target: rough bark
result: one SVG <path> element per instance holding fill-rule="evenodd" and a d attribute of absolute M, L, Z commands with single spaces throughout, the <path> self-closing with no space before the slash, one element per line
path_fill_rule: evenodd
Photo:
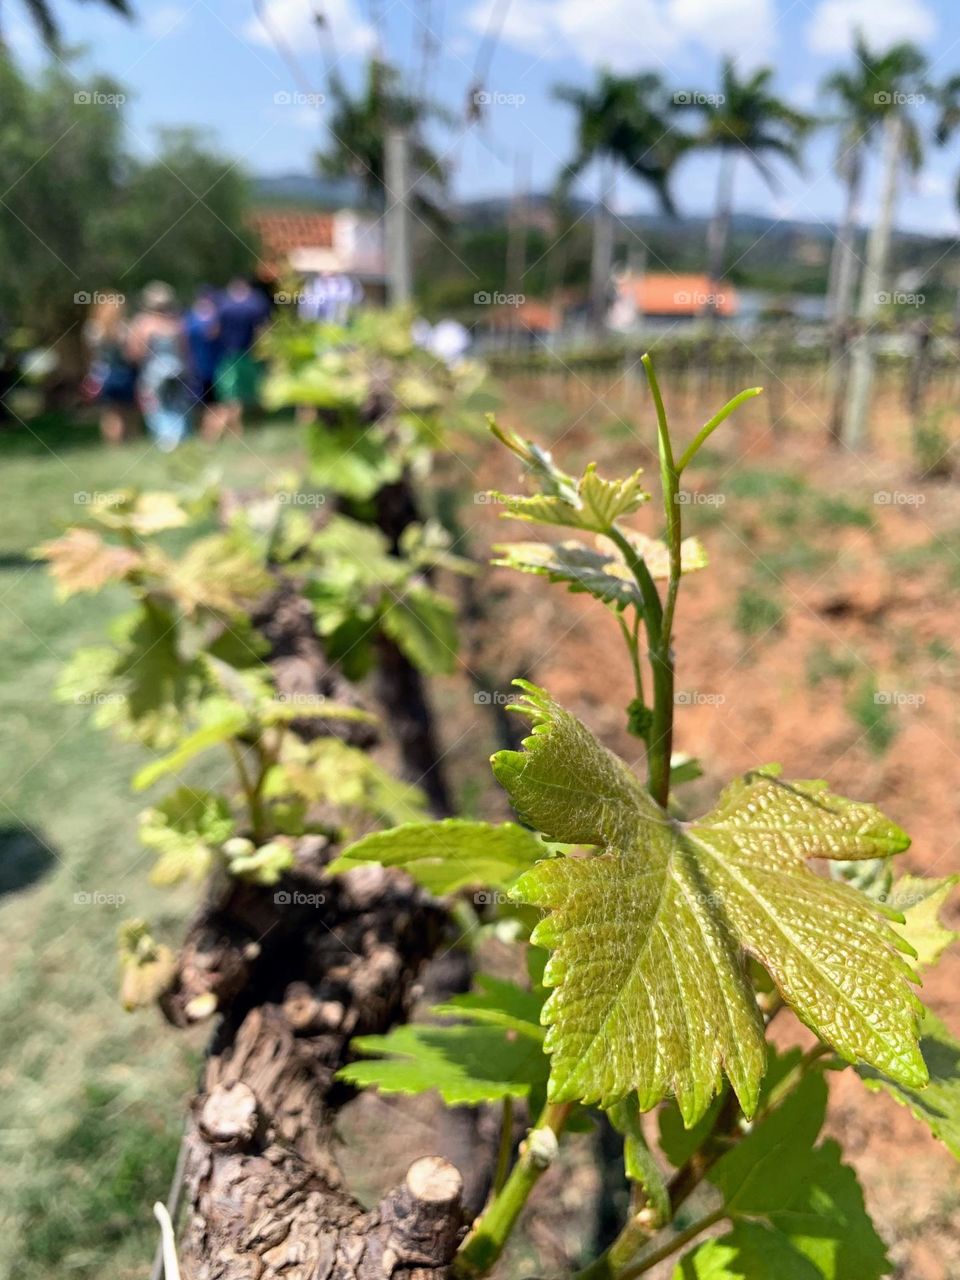
<path fill-rule="evenodd" d="M 409 1012 L 422 964 L 436 950 L 448 922 L 442 909 L 400 874 L 369 866 L 332 879 L 322 870 L 329 853 L 320 839 L 306 838 L 299 847 L 297 867 L 275 888 L 227 885 L 206 904 L 188 932 L 175 985 L 162 1001 L 167 1017 L 181 1025 L 216 999 L 222 1019 L 193 1109 L 184 1179 L 188 1207 L 180 1249 L 184 1280 L 360 1280 L 443 1277 L 463 1232 L 463 1186 L 459 1172 L 440 1155 L 416 1162 L 404 1183 L 366 1212 L 345 1189 L 335 1154 L 336 1113 L 352 1093 L 334 1080 L 337 1069 L 348 1060 L 351 1036 L 385 1031 Z"/>
<path fill-rule="evenodd" d="M 300 839 L 294 866 L 275 887 L 255 886 L 225 877 L 214 881 L 185 936 L 174 981 L 160 1001 L 165 1016 L 178 1027 L 220 1016 L 185 1140 L 180 1261 L 185 1280 L 445 1280 L 469 1213 L 476 1212 L 488 1191 L 494 1137 L 478 1131 L 478 1114 L 465 1109 L 445 1114 L 438 1103 L 430 1127 L 437 1132 L 435 1153 L 412 1164 L 404 1181 L 367 1210 L 348 1192 L 336 1156 L 336 1115 L 354 1094 L 334 1077 L 349 1058 L 352 1036 L 383 1032 L 405 1018 L 426 984 L 456 991 L 469 983 L 469 961 L 448 947 L 441 962 L 427 965 L 442 943 L 455 941 L 446 911 L 401 873 L 372 866 L 331 878 L 324 869 L 336 850 L 323 836 Z M 356 704 L 360 697 L 327 662 L 313 629 L 311 611 L 283 581 L 257 612 L 255 623 L 268 640 L 279 689 L 287 696 L 322 694 Z M 371 745 L 370 729 L 345 722 L 341 735 L 361 746 Z M 318 732 L 315 719 L 294 723 L 305 736 Z M 446 1156 L 453 1156 L 464 1170 L 464 1178 Z"/>

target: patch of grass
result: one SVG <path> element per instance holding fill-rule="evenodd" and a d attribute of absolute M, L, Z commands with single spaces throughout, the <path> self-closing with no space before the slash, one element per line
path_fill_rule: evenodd
<path fill-rule="evenodd" d="M 897 732 L 894 710 L 890 704 L 881 697 L 873 676 L 868 676 L 858 683 L 847 701 L 847 710 L 864 734 L 869 748 L 877 755 L 882 755 L 889 748 Z"/>
<path fill-rule="evenodd" d="M 867 508 L 834 495 L 818 494 L 814 503 L 814 517 L 818 523 L 826 524 L 832 527 L 853 527 L 870 528 L 874 522 L 873 516 Z"/>
<path fill-rule="evenodd" d="M 58 703 L 52 693 L 61 669 L 77 647 L 101 641 L 108 619 L 130 606 L 121 589 L 58 603 L 46 572 L 27 558 L 28 549 L 83 515 L 74 494 L 112 491 L 130 483 L 163 488 L 186 478 L 198 481 L 205 467 L 217 467 L 227 483 L 250 487 L 285 472 L 299 455 L 299 432 L 291 425 L 269 424 L 217 449 L 198 445 L 165 457 L 141 440 L 114 450 L 72 440 L 68 450 L 21 439 L 0 470 L 0 718 L 0 854 L 8 873 L 0 882 L 0 1026 L 0 1190 L 5 1231 L 0 1232 L 0 1276 L 47 1280 L 54 1275 L 106 1280 L 129 1280 L 147 1275 L 156 1235 L 149 1205 L 168 1183 L 205 1032 L 162 1032 L 152 1012 L 126 1014 L 119 1005 L 116 936 L 123 918 L 144 915 L 160 938 L 175 944 L 196 897 L 189 888 L 158 890 L 148 882 L 149 859 L 137 840 L 137 814 L 152 798 L 130 793 L 129 778 L 147 754 L 91 726 L 89 708 Z M 93 891 L 123 897 L 119 908 L 82 902 L 75 895 Z"/>
<path fill-rule="evenodd" d="M 856 656 L 848 650 L 833 650 L 825 643 L 819 643 L 808 652 L 806 660 L 806 679 L 809 687 L 816 687 L 828 680 L 840 680 L 845 682 L 850 679 L 860 664 Z"/>
<path fill-rule="evenodd" d="M 758 574 L 778 581 L 790 573 L 812 574 L 821 571 L 833 558 L 832 552 L 798 540 L 792 541 L 785 547 L 774 550 L 765 550 L 755 567 Z"/>
<path fill-rule="evenodd" d="M 763 590 L 753 587 L 744 587 L 738 594 L 735 612 L 735 626 L 744 636 L 758 636 L 781 626 L 784 616 L 784 610 L 778 600 L 767 590 Z"/>
<path fill-rule="evenodd" d="M 62 1181 L 56 1195 L 35 1184 L 28 1184 L 19 1206 L 23 1225 L 20 1273 L 27 1280 L 67 1273 L 94 1280 L 105 1252 L 111 1255 L 116 1266 L 122 1257 L 130 1265 L 150 1258 L 157 1236 L 151 1215 L 144 1210 L 159 1198 L 165 1200 L 180 1141 L 180 1133 L 146 1105 L 130 1107 L 116 1088 L 90 1083 L 79 1100 L 72 1127 L 42 1155 L 59 1169 Z"/>
<path fill-rule="evenodd" d="M 772 469 L 758 469 L 744 468 L 731 475 L 726 485 L 727 491 L 737 498 L 761 500 L 786 497 L 798 498 L 803 496 L 809 492 L 809 486 L 803 477 L 792 472 L 779 471 Z"/>

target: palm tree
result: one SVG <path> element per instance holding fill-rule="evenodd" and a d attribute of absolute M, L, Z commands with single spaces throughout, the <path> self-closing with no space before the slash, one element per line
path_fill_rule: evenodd
<path fill-rule="evenodd" d="M 916 47 L 903 41 L 880 53 L 871 49 L 859 31 L 855 37 L 851 68 L 834 72 L 824 79 L 821 91 L 838 106 L 835 115 L 827 121 L 839 128 L 836 168 L 845 190 L 844 210 L 831 257 L 828 311 L 831 328 L 830 370 L 832 386 L 830 439 L 839 442 L 846 379 L 844 355 L 853 302 L 856 272 L 855 229 L 859 211 L 867 147 L 873 142 L 893 101 L 904 93 L 904 85 L 923 72 L 924 57 Z M 907 121 L 903 147 L 912 169 L 918 169 L 923 156 L 919 133 L 914 122 Z"/>
<path fill-rule="evenodd" d="M 447 165 L 421 137 L 420 128 L 430 119 L 448 119 L 441 108 L 404 92 L 397 70 L 376 57 L 368 63 L 364 86 L 356 97 L 352 97 L 339 78 L 334 76 L 329 87 L 334 109 L 329 125 L 330 145 L 317 159 L 321 172 L 332 178 L 356 178 L 367 198 L 377 205 L 384 204 L 386 184 L 386 136 L 389 129 L 402 129 L 408 133 L 407 158 L 412 189 L 410 204 L 415 214 L 423 221 L 439 226 L 446 225 L 443 195 L 448 177 Z"/>
<path fill-rule="evenodd" d="M 671 170 L 689 141 L 673 127 L 674 102 L 659 75 L 651 72 L 627 77 L 601 70 L 595 84 L 587 89 L 565 85 L 555 88 L 555 97 L 573 107 L 577 114 L 576 148 L 573 159 L 563 168 L 558 186 L 561 197 L 567 196 L 574 181 L 593 163 L 599 161 L 601 184 L 593 222 L 593 249 L 591 265 L 590 314 L 595 327 L 603 328 L 614 243 L 612 199 L 618 169 L 623 169 L 646 184 L 654 193 L 662 211 L 675 212 L 669 186 Z"/>
<path fill-rule="evenodd" d="M 60 42 L 59 26 L 49 0 L 22 0 L 28 15 L 44 43 L 52 50 L 58 49 Z M 121 15 L 128 18 L 132 16 L 132 9 L 127 0 L 100 0 L 100 2 Z M 0 33 L 0 47 L 5 43 Z"/>
<path fill-rule="evenodd" d="M 884 136 L 883 176 L 880 205 L 868 237 L 857 318 L 857 333 L 850 349 L 850 369 L 841 439 L 852 449 L 859 449 L 865 437 L 874 381 L 875 349 L 872 328 L 883 299 L 882 291 L 889 272 L 890 246 L 900 178 L 906 163 L 915 170 L 919 167 L 922 150 L 919 131 L 910 109 L 924 102 L 929 94 L 935 93 L 926 77 L 927 60 L 919 50 L 907 46 L 903 66 L 891 68 L 891 80 L 876 92 L 877 105 L 882 109 Z M 947 129 L 945 112 L 941 127 Z"/>
<path fill-rule="evenodd" d="M 801 164 L 801 145 L 813 122 L 810 118 L 797 110 L 771 92 L 772 68 L 762 68 L 743 78 L 738 74 L 734 60 L 728 57 L 722 64 L 720 91 L 715 95 L 691 94 L 683 96 L 705 113 L 705 123 L 695 145 L 719 153 L 720 160 L 715 211 L 707 231 L 707 269 L 712 283 L 721 280 L 724 269 L 731 218 L 736 162 L 741 157 L 750 161 L 771 188 L 776 187 L 776 175 L 770 164 L 771 159 L 783 159 L 798 169 Z"/>

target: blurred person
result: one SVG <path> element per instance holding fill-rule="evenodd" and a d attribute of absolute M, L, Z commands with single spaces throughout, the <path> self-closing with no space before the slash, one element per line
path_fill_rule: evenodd
<path fill-rule="evenodd" d="M 128 354 L 129 325 L 126 316 L 125 297 L 120 293 L 102 293 L 83 329 L 83 336 L 91 358 L 89 371 L 84 386 L 85 394 L 100 407 L 100 428 L 102 440 L 112 445 L 120 444 L 132 433 L 136 414 L 137 367 Z"/>
<path fill-rule="evenodd" d="M 205 438 L 217 439 L 222 432 L 222 407 L 218 402 L 215 381 L 222 354 L 220 315 L 215 290 L 208 286 L 201 286 L 185 319 L 185 335 L 193 386 L 201 414 L 200 429 Z"/>
<path fill-rule="evenodd" d="M 263 294 L 243 278 L 234 278 L 227 287 L 220 301 L 219 309 L 221 356 L 215 380 L 216 395 L 222 406 L 218 436 L 224 429 L 236 435 L 242 435 L 244 409 L 257 403 L 261 367 L 252 352 L 259 331 L 269 316 L 269 304 Z"/>
<path fill-rule="evenodd" d="M 128 344 L 128 355 L 139 364 L 137 390 L 141 408 L 148 429 L 162 451 L 171 452 L 184 439 L 188 430 L 190 413 L 195 397 L 190 386 L 185 333 L 174 290 L 167 283 L 156 281 L 146 286 L 141 296 L 140 311 L 131 323 Z"/>

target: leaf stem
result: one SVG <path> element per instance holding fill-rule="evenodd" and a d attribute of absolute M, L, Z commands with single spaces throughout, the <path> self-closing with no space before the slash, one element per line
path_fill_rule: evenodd
<path fill-rule="evenodd" d="M 513 1098 L 509 1094 L 503 1098 L 502 1108 L 501 1129 L 497 1162 L 493 1182 L 493 1192 L 496 1196 L 501 1192 L 508 1176 L 513 1144 L 514 1109 Z"/>
<path fill-rule="evenodd" d="M 572 1109 L 572 1104 L 547 1104 L 533 1129 L 521 1147 L 521 1152 L 502 1189 L 476 1221 L 464 1241 L 454 1261 L 453 1274 L 460 1277 L 476 1277 L 485 1275 L 496 1263 L 531 1192 L 550 1163 L 535 1139 L 539 1130 L 549 1130 L 555 1138 L 561 1134 Z"/>
<path fill-rule="evenodd" d="M 612 525 L 605 534 L 617 546 L 635 579 L 643 601 L 643 614 L 648 643 L 648 655 L 652 670 L 654 699 L 651 730 L 648 746 L 648 788 L 659 804 L 665 809 L 669 799 L 670 766 L 673 720 L 673 664 L 669 652 L 664 652 L 662 645 L 663 610 L 659 594 L 646 563 L 620 529 Z"/>
<path fill-rule="evenodd" d="M 676 470 L 678 477 L 690 463 L 703 444 L 718 426 L 722 424 L 739 406 L 748 400 L 762 393 L 763 388 L 758 386 L 746 389 L 735 396 L 716 414 L 706 422 L 682 454 L 676 466 Z"/>
<path fill-rule="evenodd" d="M 616 1280 L 632 1280 L 649 1271 L 681 1249 L 710 1227 L 724 1219 L 727 1211 L 723 1208 L 715 1210 L 699 1219 L 667 1241 L 660 1247 L 647 1254 L 632 1266 L 627 1266 L 616 1273 Z"/>

